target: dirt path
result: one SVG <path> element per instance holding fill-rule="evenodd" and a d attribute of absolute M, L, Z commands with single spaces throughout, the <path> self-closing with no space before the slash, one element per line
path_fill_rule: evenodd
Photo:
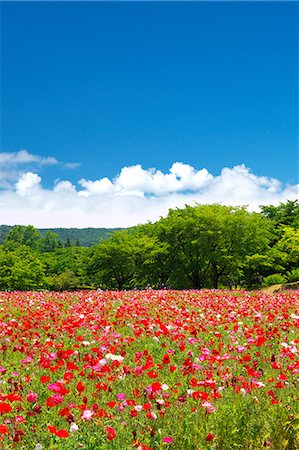
<path fill-rule="evenodd" d="M 273 293 L 279 290 L 283 285 L 281 284 L 275 284 L 277 285 L 273 285 L 268 287 L 262 288 L 262 291 L 270 293 Z"/>

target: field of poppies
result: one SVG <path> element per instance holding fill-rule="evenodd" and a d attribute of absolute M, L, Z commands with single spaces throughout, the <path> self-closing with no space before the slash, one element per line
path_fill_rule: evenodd
<path fill-rule="evenodd" d="M 299 292 L 275 294 L 215 291 L 147 291 L 124 292 L 78 292 L 72 293 L 0 292 L 0 449 L 64 450 L 85 449 L 166 449 L 180 450 L 227 449 L 259 449 L 266 447 L 279 450 L 299 449 Z"/>

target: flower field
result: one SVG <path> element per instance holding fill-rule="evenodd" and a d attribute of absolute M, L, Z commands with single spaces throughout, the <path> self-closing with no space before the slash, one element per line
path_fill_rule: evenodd
<path fill-rule="evenodd" d="M 122 292 L 78 292 L 72 293 L 0 292 L 0 449 L 64 450 L 85 449 L 171 449 L 175 450 L 234 449 L 259 449 L 264 448 L 296 450 L 299 446 L 299 293 L 293 292 L 275 294 L 215 291 L 146 291 Z"/>

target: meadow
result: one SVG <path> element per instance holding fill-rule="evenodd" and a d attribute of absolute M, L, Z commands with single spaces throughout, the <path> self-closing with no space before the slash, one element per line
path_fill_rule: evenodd
<path fill-rule="evenodd" d="M 147 290 L 143 291 L 71 292 L 0 292 L 0 449 L 65 450 L 84 449 L 193 450 L 260 449 L 265 447 L 278 450 L 295 450 L 299 448 L 299 291 L 273 294 L 210 290 L 196 291 Z"/>

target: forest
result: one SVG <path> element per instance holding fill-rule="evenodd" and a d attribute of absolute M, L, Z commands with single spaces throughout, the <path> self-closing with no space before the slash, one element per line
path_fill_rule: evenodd
<path fill-rule="evenodd" d="M 56 291 L 90 289 L 117 290 L 155 288 L 188 289 L 215 288 L 229 288 L 253 289 L 261 286 L 299 281 L 299 204 L 297 200 L 283 203 L 277 206 L 262 206 L 260 212 L 249 212 L 246 207 L 234 207 L 217 204 L 189 206 L 179 209 L 170 210 L 167 216 L 154 223 L 149 223 L 122 230 L 107 231 L 105 239 L 89 247 L 82 245 L 85 241 L 83 234 L 81 239 L 67 239 L 63 242 L 59 234 L 51 230 L 39 230 L 32 226 L 15 226 L 6 228 L 0 247 L 0 290 L 51 290 Z"/>

